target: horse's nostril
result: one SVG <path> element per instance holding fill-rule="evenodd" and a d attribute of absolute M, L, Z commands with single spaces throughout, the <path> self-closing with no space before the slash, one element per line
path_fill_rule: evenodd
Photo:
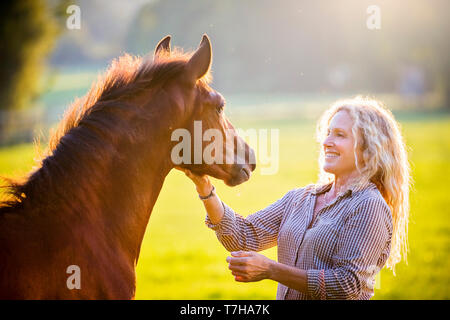
<path fill-rule="evenodd" d="M 256 164 L 252 163 L 253 164 L 250 164 L 251 171 L 254 171 L 256 167 Z"/>
<path fill-rule="evenodd" d="M 241 172 L 243 172 L 247 177 L 249 179 L 251 175 L 251 173 L 249 169 L 245 167 L 244 166 L 241 170 Z"/>

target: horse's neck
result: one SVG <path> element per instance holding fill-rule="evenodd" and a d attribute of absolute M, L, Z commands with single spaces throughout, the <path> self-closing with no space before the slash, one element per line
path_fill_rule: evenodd
<path fill-rule="evenodd" d="M 42 211 L 41 214 L 32 215 L 37 219 L 50 219 L 69 226 L 93 236 L 113 250 L 121 248 L 131 261 L 136 261 L 149 218 L 167 175 L 173 166 L 170 158 L 172 145 L 171 138 L 172 128 L 183 127 L 181 115 L 169 100 L 163 108 L 159 104 L 139 127 L 128 118 L 126 123 L 133 123 L 128 130 L 119 125 L 108 129 L 110 133 L 114 131 L 115 137 L 104 142 L 101 134 L 97 136 L 95 132 L 81 125 L 63 137 L 51 156 L 43 161 L 43 167 L 38 170 L 27 183 L 26 193 L 33 211 Z M 134 139 L 143 126 L 146 134 L 141 133 L 141 140 L 137 144 Z"/>
<path fill-rule="evenodd" d="M 149 103 L 148 108 L 155 110 L 152 114 L 158 121 L 145 120 L 151 123 L 150 134 L 146 136 L 146 146 L 148 151 L 144 151 L 145 157 L 137 157 L 138 162 L 140 162 L 138 172 L 134 177 L 130 176 L 126 185 L 115 185 L 121 189 L 128 188 L 138 196 L 133 198 L 142 204 L 128 202 L 127 207 L 126 214 L 121 216 L 120 226 L 129 231 L 131 238 L 128 239 L 136 251 L 131 250 L 135 264 L 139 255 L 139 251 L 150 216 L 164 182 L 165 178 L 173 167 L 173 163 L 171 159 L 171 151 L 176 142 L 171 141 L 172 129 L 186 126 L 186 112 L 181 113 L 177 101 L 171 96 L 167 95 L 165 91 L 161 91 L 159 96 L 160 104 Z M 164 104 L 164 108 L 160 107 Z M 141 161 L 145 158 L 144 162 Z"/>
<path fill-rule="evenodd" d="M 67 183 L 62 197 L 57 198 L 56 193 L 49 189 L 50 195 L 49 201 L 55 200 L 52 207 L 55 215 L 60 215 L 62 223 L 71 224 L 76 220 L 76 228 L 94 236 L 99 241 L 106 244 L 113 251 L 122 250 L 132 264 L 137 260 L 141 243 L 152 211 L 167 175 L 173 166 L 170 157 L 170 134 L 165 128 L 165 120 L 161 118 L 159 123 L 150 128 L 144 142 L 138 145 L 124 143 L 125 147 L 111 156 L 111 147 L 99 145 L 92 148 L 93 152 L 78 149 L 78 143 L 73 148 L 69 141 L 64 144 L 69 145 L 69 149 L 62 149 L 49 162 L 50 177 L 55 175 L 50 172 L 56 172 L 62 162 L 67 164 L 64 179 Z M 40 186 L 51 185 L 56 186 L 49 179 L 49 183 Z M 73 161 L 73 165 L 68 165 L 67 161 Z"/>
<path fill-rule="evenodd" d="M 117 200 L 114 196 L 109 198 L 110 204 L 102 212 L 104 221 L 113 218 L 114 222 L 111 229 L 105 230 L 107 239 L 115 239 L 116 244 L 126 249 L 127 253 L 132 261 L 136 262 L 138 257 L 141 243 L 152 211 L 163 185 L 165 179 L 171 168 L 169 144 L 167 142 L 154 145 L 153 152 L 149 152 L 145 157 L 128 157 L 129 161 L 135 163 L 129 163 L 130 167 L 134 167 L 134 171 L 130 173 L 125 163 L 121 168 L 112 168 L 109 170 L 123 170 L 122 175 L 127 178 L 121 179 L 115 183 L 107 183 L 110 189 L 102 190 L 103 193 L 108 192 L 112 195 L 117 195 Z M 163 138 L 158 134 L 154 134 L 149 141 L 155 142 Z M 111 171 L 111 175 L 115 176 L 122 173 L 115 173 Z M 110 209 L 115 212 L 112 215 Z M 104 179 L 108 179 L 107 175 Z"/>

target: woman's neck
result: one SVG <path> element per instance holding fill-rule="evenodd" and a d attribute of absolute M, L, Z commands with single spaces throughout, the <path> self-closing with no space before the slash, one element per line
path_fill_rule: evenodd
<path fill-rule="evenodd" d="M 358 172 L 355 170 L 348 174 L 340 175 L 335 175 L 335 178 L 331 189 L 330 190 L 334 197 L 335 196 L 344 191 L 353 183 L 354 179 L 358 176 Z"/>

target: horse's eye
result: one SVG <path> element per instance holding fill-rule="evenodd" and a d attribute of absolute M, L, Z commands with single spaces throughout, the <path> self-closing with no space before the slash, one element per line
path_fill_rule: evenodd
<path fill-rule="evenodd" d="M 225 105 L 226 104 L 222 103 L 217 107 L 217 111 L 220 115 L 222 113 Z"/>

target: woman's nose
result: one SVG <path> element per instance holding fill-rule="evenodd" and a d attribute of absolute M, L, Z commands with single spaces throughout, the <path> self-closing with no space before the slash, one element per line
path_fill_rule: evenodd
<path fill-rule="evenodd" d="M 331 137 L 329 135 L 323 142 L 323 146 L 326 147 L 330 147 L 334 146 L 334 143 Z"/>

